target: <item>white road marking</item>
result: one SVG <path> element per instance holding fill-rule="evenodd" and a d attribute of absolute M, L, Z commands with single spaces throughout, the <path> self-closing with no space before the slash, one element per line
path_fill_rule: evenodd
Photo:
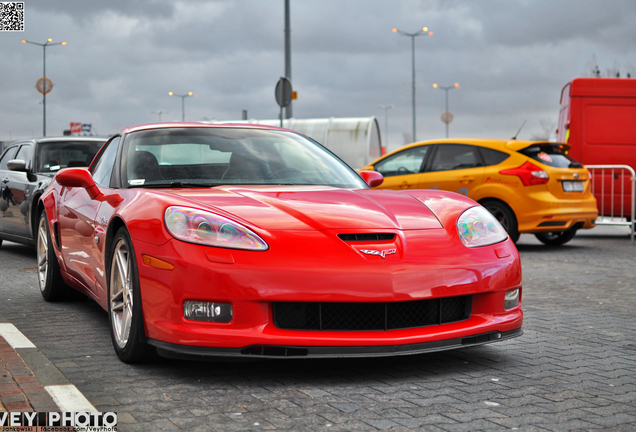
<path fill-rule="evenodd" d="M 36 346 L 25 336 L 12 324 L 8 323 L 0 323 L 0 336 L 2 336 L 12 348 L 16 349 L 19 348 L 36 348 Z"/>
<path fill-rule="evenodd" d="M 86 398 L 74 385 L 51 385 L 43 387 L 49 394 L 62 412 L 99 412 Z"/>

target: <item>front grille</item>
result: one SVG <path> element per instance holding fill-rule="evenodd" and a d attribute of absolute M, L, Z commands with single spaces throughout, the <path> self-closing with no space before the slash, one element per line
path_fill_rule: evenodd
<path fill-rule="evenodd" d="M 338 234 L 338 236 L 341 240 L 348 241 L 389 241 L 394 240 L 395 234 L 391 233 L 361 233 L 359 234 Z"/>
<path fill-rule="evenodd" d="M 472 296 L 465 296 L 402 302 L 384 303 L 335 303 L 303 302 L 273 302 L 273 310 L 274 324 L 277 328 L 292 330 L 354 331 L 389 330 L 411 328 L 442 324 L 464 320 L 470 317 L 472 306 Z"/>

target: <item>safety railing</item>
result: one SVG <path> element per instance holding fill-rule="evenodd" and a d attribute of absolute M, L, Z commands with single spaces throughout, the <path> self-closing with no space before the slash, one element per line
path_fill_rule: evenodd
<path fill-rule="evenodd" d="M 634 219 L 636 203 L 636 174 L 634 169 L 627 165 L 586 165 L 586 168 L 590 171 L 592 192 L 596 198 L 599 211 L 599 216 L 596 222 L 597 225 L 603 225 L 626 226 L 630 227 L 631 233 L 631 242 L 634 243 L 634 238 L 636 223 Z"/>

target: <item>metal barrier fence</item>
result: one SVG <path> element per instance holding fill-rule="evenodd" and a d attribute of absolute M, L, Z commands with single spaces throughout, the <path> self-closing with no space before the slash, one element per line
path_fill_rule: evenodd
<path fill-rule="evenodd" d="M 596 196 L 599 212 L 599 216 L 596 222 L 597 225 L 604 225 L 627 226 L 631 228 L 631 242 L 634 243 L 634 238 L 636 223 L 634 219 L 636 203 L 636 174 L 634 169 L 627 165 L 585 165 L 590 172 L 592 193 Z"/>

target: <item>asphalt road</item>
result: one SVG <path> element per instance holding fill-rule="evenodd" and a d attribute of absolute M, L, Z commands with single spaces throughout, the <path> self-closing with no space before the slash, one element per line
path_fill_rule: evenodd
<path fill-rule="evenodd" d="M 120 431 L 179 430 L 291 430 L 352 431 L 356 430 L 427 431 L 477 431 L 482 430 L 567 431 L 575 430 L 636 431 L 636 248 L 623 228 L 598 227 L 593 230 L 579 233 L 573 241 L 562 247 L 545 247 L 532 236 L 522 234 L 518 247 L 522 258 L 524 277 L 524 335 L 512 341 L 434 354 L 376 359 L 334 360 L 305 360 L 204 363 L 168 360 L 132 366 L 120 362 L 112 351 L 106 313 L 90 300 L 79 298 L 61 303 L 45 303 L 37 288 L 34 249 L 7 242 L 0 247 L 0 322 L 14 323 L 69 382 L 75 385 L 100 412 L 117 411 Z"/>

